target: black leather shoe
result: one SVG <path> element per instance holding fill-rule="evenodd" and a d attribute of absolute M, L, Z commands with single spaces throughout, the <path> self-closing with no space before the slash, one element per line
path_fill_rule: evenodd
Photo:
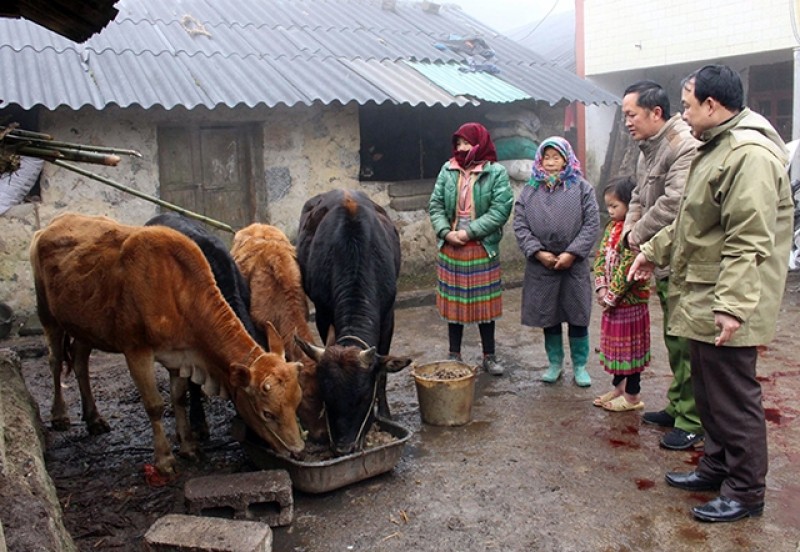
<path fill-rule="evenodd" d="M 746 505 L 732 499 L 722 496 L 720 496 L 702 505 L 692 508 L 693 515 L 699 520 L 711 522 L 730 522 L 739 520 L 748 517 L 753 517 L 762 515 L 764 506 L 763 502 L 752 505 Z"/>
<path fill-rule="evenodd" d="M 690 472 L 667 472 L 665 478 L 666 482 L 671 486 L 682 489 L 692 491 L 718 490 L 722 483 L 707 478 L 700 475 L 695 471 Z"/>

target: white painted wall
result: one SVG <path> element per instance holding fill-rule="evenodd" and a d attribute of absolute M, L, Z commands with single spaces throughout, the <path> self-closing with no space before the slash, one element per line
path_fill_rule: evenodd
<path fill-rule="evenodd" d="M 757 52 L 790 49 L 798 45 L 792 29 L 792 4 L 797 5 L 799 0 L 732 0 L 725 2 L 705 0 L 585 0 L 586 75 L 592 75 L 729 57 Z"/>

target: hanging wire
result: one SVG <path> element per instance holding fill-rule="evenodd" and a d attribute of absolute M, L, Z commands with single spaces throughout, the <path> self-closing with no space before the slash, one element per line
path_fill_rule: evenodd
<path fill-rule="evenodd" d="M 544 22 L 551 14 L 557 6 L 560 0 L 556 0 L 548 12 L 542 18 L 525 36 L 517 40 L 517 42 L 522 42 L 532 35 Z"/>

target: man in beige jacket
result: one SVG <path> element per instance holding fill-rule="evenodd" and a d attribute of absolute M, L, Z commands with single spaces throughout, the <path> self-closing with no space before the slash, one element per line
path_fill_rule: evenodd
<path fill-rule="evenodd" d="M 697 406 L 705 431 L 704 454 L 693 472 L 667 472 L 667 484 L 688 491 L 719 490 L 720 496 L 691 510 L 696 518 L 705 521 L 734 521 L 763 513 L 768 465 L 766 424 L 760 382 L 756 379 L 757 347 L 768 343 L 774 336 L 788 268 L 787 260 L 791 245 L 794 207 L 789 177 L 786 170 L 787 148 L 767 119 L 745 107 L 742 80 L 732 68 L 722 65 L 707 65 L 688 76 L 682 84 L 683 117 L 701 143 L 687 178 L 686 191 L 675 221 L 644 244 L 629 272 L 629 279 L 650 279 L 655 265 L 671 265 L 668 299 L 670 306 L 670 331 L 689 339 L 693 385 Z"/>
<path fill-rule="evenodd" d="M 678 114 L 670 116 L 670 102 L 667 94 L 660 85 L 652 81 L 639 81 L 629 86 L 624 92 L 622 110 L 626 127 L 640 149 L 636 172 L 637 184 L 631 199 L 624 229 L 630 246 L 636 248 L 646 242 L 661 229 L 672 223 L 677 214 L 690 165 L 699 143 L 692 135 L 689 127 Z M 669 267 L 662 267 L 655 272 L 656 288 L 663 312 L 663 336 L 673 377 L 667 393 L 668 405 L 661 411 L 645 412 L 643 422 L 671 428 L 661 439 L 661 446 L 673 450 L 685 450 L 693 447 L 703 440 L 703 431 L 693 395 L 688 342 L 685 338 L 668 334 L 669 309 L 667 302 Z"/>

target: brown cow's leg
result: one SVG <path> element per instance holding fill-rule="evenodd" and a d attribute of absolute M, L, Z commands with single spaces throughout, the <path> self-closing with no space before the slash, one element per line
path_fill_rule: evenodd
<path fill-rule="evenodd" d="M 197 458 L 198 444 L 195 438 L 190 425 L 187 413 L 187 394 L 189 390 L 188 378 L 183 378 L 178 375 L 178 371 L 174 370 L 169 370 L 170 380 L 170 393 L 175 416 L 177 437 L 180 444 L 179 455 L 194 460 Z"/>
<path fill-rule="evenodd" d="M 109 432 L 110 428 L 109 424 L 100 416 L 92 393 L 90 384 L 88 362 L 91 351 L 91 348 L 77 339 L 73 344 L 73 368 L 79 387 L 82 405 L 82 419 L 86 423 L 88 431 L 91 435 L 97 435 Z"/>
<path fill-rule="evenodd" d="M 69 429 L 70 425 L 70 421 L 62 389 L 62 380 L 61 380 L 64 358 L 63 342 L 65 335 L 62 330 L 52 327 L 45 326 L 44 329 L 49 352 L 48 356 L 53 382 L 54 393 L 51 411 L 51 424 L 53 429 L 59 431 L 65 431 Z"/>
<path fill-rule="evenodd" d="M 126 357 L 132 378 L 141 396 L 146 411 L 151 423 L 153 433 L 155 465 L 161 474 L 170 474 L 175 472 L 176 460 L 173 455 L 163 427 L 163 419 L 164 403 L 158 391 L 155 377 L 153 352 L 148 350 L 139 352 L 127 352 Z"/>

